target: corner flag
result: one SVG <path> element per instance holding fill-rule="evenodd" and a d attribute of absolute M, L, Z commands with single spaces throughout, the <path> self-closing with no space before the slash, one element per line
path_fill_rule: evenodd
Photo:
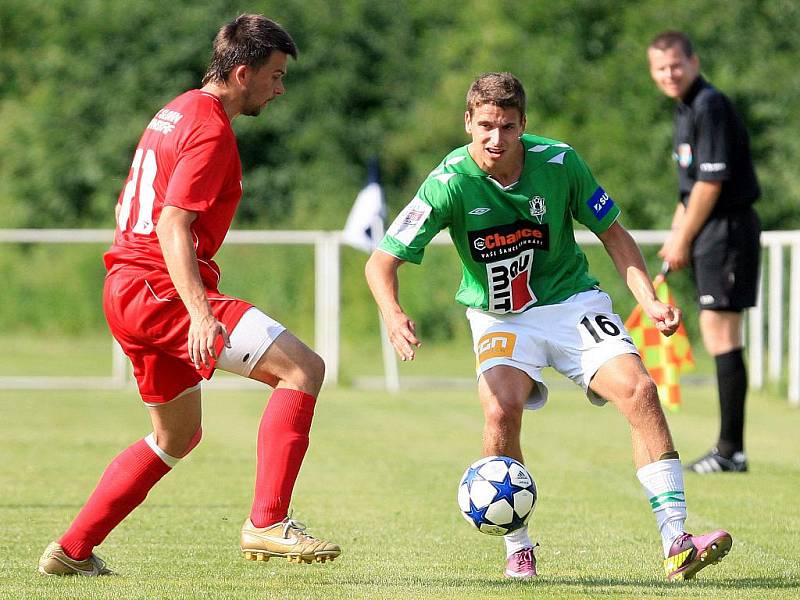
<path fill-rule="evenodd" d="M 376 249 L 384 234 L 384 220 L 386 213 L 385 199 L 382 188 L 379 182 L 379 170 L 377 158 L 371 158 L 368 165 L 368 178 L 367 183 L 358 194 L 349 214 L 342 235 L 342 241 L 355 248 L 370 253 Z M 384 372 L 385 387 L 389 392 L 396 393 L 400 388 L 398 367 L 394 350 L 388 338 L 385 324 L 379 312 L 378 316 L 380 331 Z"/>
<path fill-rule="evenodd" d="M 377 159 L 370 159 L 368 181 L 364 188 L 360 191 L 348 216 L 343 232 L 343 242 L 366 252 L 372 252 L 380 241 L 384 232 L 384 219 L 386 212 L 383 190 L 379 182 L 378 164 Z"/>
<path fill-rule="evenodd" d="M 670 338 L 662 335 L 653 322 L 644 312 L 638 304 L 624 324 L 639 352 L 644 364 L 657 386 L 660 401 L 671 411 L 677 411 L 681 404 L 679 377 L 681 372 L 693 370 L 695 366 L 688 338 L 682 322 L 677 330 Z M 657 298 L 663 302 L 675 305 L 664 276 L 660 275 L 654 282 Z"/>

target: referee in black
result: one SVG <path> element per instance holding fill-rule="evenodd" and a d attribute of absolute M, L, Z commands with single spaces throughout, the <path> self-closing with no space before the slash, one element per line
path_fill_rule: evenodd
<path fill-rule="evenodd" d="M 742 311 L 756 304 L 760 255 L 760 222 L 752 206 L 760 192 L 750 153 L 748 134 L 731 101 L 700 75 L 700 62 L 687 35 L 676 31 L 667 31 L 657 36 L 648 47 L 650 73 L 658 88 L 677 103 L 674 119 L 674 158 L 677 164 L 680 198 L 675 211 L 670 236 L 658 253 L 674 272 L 691 264 L 700 308 L 699 323 L 705 347 L 715 359 L 721 419 L 719 439 L 708 453 L 685 468 L 698 473 L 745 472 L 748 468 L 743 442 L 745 403 L 748 384 L 742 346 Z"/>

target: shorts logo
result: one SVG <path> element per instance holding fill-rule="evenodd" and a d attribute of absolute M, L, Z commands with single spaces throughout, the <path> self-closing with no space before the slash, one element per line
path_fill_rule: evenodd
<path fill-rule="evenodd" d="M 484 263 L 489 263 L 497 260 L 516 256 L 529 249 L 549 250 L 549 224 L 539 224 L 526 220 L 520 220 L 512 224 L 500 225 L 477 231 L 468 231 L 468 239 L 472 258 L 477 262 Z"/>
<path fill-rule="evenodd" d="M 692 147 L 687 143 L 683 143 L 678 145 L 677 152 L 672 156 L 678 163 L 680 167 L 686 169 L 692 164 L 693 160 Z"/>
<path fill-rule="evenodd" d="M 586 203 L 594 215 L 598 220 L 602 220 L 614 205 L 614 201 L 605 191 L 602 187 L 598 187 L 590 199 Z"/>
<path fill-rule="evenodd" d="M 478 342 L 476 352 L 478 363 L 494 358 L 511 358 L 516 344 L 516 334 L 508 332 L 492 332 L 481 337 Z"/>

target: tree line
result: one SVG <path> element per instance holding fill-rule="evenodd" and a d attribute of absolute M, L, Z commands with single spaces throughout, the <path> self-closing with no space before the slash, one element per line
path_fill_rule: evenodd
<path fill-rule="evenodd" d="M 487 71 L 514 71 L 528 91 L 528 131 L 567 141 L 585 157 L 598 179 L 623 208 L 626 227 L 667 229 L 677 195 L 671 152 L 672 103 L 657 92 L 647 72 L 646 47 L 652 36 L 666 28 L 684 29 L 694 40 L 705 75 L 735 101 L 748 125 L 763 193 L 758 209 L 766 229 L 800 228 L 800 135 L 800 71 L 795 67 L 799 53 L 800 5 L 790 0 L 740 0 L 724 3 L 654 0 L 567 0 L 560 2 L 355 0 L 288 0 L 258 3 L 256 9 L 285 25 L 301 49 L 298 62 L 289 64 L 286 96 L 271 104 L 260 118 L 235 120 L 244 170 L 244 194 L 237 227 L 339 229 L 364 178 L 369 157 L 378 156 L 392 215 L 410 198 L 423 178 L 451 148 L 466 143 L 462 118 L 466 88 L 476 76 Z M 238 2 L 177 0 L 167 3 L 84 0 L 0 1 L 0 227 L 112 227 L 113 207 L 127 173 L 135 144 L 149 118 L 167 101 L 187 88 L 199 86 L 217 27 L 243 10 Z"/>

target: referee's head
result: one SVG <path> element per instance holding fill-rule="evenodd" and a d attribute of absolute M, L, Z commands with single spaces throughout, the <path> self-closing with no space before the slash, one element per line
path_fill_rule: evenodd
<path fill-rule="evenodd" d="M 651 76 L 658 87 L 666 96 L 675 99 L 682 99 L 699 75 L 700 66 L 699 59 L 694 52 L 692 44 L 688 36 L 684 32 L 670 30 L 662 33 L 655 37 L 648 47 L 648 57 Z"/>

